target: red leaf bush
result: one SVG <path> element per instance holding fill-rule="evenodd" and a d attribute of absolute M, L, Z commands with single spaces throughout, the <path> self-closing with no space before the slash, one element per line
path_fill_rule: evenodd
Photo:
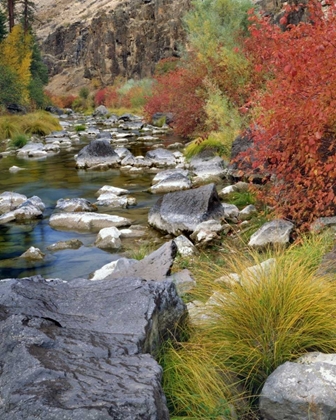
<path fill-rule="evenodd" d="M 315 0 L 311 0 L 307 7 L 307 22 L 301 22 L 297 26 L 287 25 L 285 31 L 274 25 L 267 19 L 251 15 L 250 37 L 246 42 L 246 50 L 252 61 L 257 72 L 267 75 L 266 90 L 260 90 L 253 96 L 254 110 L 254 126 L 252 130 L 255 146 L 253 160 L 253 167 L 275 174 L 275 181 L 262 197 L 276 208 L 281 216 L 291 219 L 303 228 L 307 227 L 310 222 L 317 217 L 335 214 L 336 195 L 336 79 L 335 75 L 336 61 L 336 24 L 335 3 L 329 5 L 328 11 L 323 12 L 320 3 Z M 293 10 L 287 6 L 287 14 Z"/>

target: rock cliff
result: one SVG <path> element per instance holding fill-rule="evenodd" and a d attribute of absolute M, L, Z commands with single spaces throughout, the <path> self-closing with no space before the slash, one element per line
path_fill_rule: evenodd
<path fill-rule="evenodd" d="M 97 79 L 98 84 L 110 84 L 118 76 L 129 78 L 141 78 L 151 75 L 156 64 L 160 59 L 178 55 L 179 45 L 184 44 L 185 36 L 181 18 L 189 6 L 189 0 L 172 1 L 162 0 L 116 0 L 112 1 L 100 0 L 91 1 L 87 0 L 79 0 L 69 3 L 62 0 L 56 4 L 51 0 L 42 0 L 38 5 L 37 15 L 39 20 L 36 30 L 46 62 L 50 71 L 50 75 L 67 85 L 68 90 L 80 85 L 84 77 L 87 81 Z"/>

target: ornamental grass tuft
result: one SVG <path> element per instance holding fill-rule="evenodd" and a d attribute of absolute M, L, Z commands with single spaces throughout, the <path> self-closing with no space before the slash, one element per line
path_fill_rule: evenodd
<path fill-rule="evenodd" d="M 187 297 L 200 300 L 200 316 L 191 318 L 192 328 L 188 342 L 179 344 L 166 353 L 164 360 L 164 388 L 170 403 L 172 415 L 198 419 L 235 418 L 253 418 L 251 411 L 255 410 L 255 403 L 266 379 L 278 366 L 287 361 L 293 361 L 305 353 L 315 351 L 330 353 L 336 352 L 336 287 L 335 276 L 321 277 L 316 274 L 323 254 L 331 248 L 335 236 L 327 233 L 323 235 L 306 237 L 284 250 L 270 251 L 264 254 L 242 248 L 223 251 L 224 262 L 220 265 L 204 261 L 194 273 L 197 283 L 196 289 Z M 272 263 L 262 270 L 259 264 L 272 257 Z M 228 279 L 229 273 L 237 273 L 236 280 Z M 245 269 L 252 266 L 258 266 L 250 271 Z"/>

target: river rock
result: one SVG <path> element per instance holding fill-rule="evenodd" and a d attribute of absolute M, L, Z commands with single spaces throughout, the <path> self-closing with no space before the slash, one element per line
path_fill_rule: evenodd
<path fill-rule="evenodd" d="M 197 253 L 197 250 L 193 243 L 187 238 L 184 235 L 180 235 L 174 239 L 174 241 L 177 247 L 178 253 L 182 256 L 191 256 Z"/>
<path fill-rule="evenodd" d="M 118 155 L 121 161 L 127 156 L 133 156 L 131 152 L 125 147 L 116 147 L 114 150 Z"/>
<path fill-rule="evenodd" d="M 117 165 L 120 159 L 118 154 L 114 150 L 108 141 L 103 139 L 101 140 L 92 140 L 89 145 L 85 146 L 78 154 L 76 158 L 76 168 L 89 168 L 98 165 L 105 164 L 111 167 L 113 167 Z"/>
<path fill-rule="evenodd" d="M 185 269 L 181 271 L 173 274 L 169 277 L 166 279 L 173 281 L 176 286 L 178 294 L 182 296 L 189 292 L 196 286 L 196 282 L 194 278 L 192 277 L 192 273 L 187 269 Z"/>
<path fill-rule="evenodd" d="M 239 214 L 240 214 L 239 210 L 236 205 L 225 203 L 223 203 L 223 212 L 224 210 L 223 218 L 234 223 L 236 223 L 238 222 Z"/>
<path fill-rule="evenodd" d="M 236 183 L 235 184 L 224 187 L 219 193 L 219 196 L 224 198 L 228 195 L 233 193 L 234 192 L 246 192 L 249 190 L 250 184 L 247 183 L 242 181 L 240 181 Z"/>
<path fill-rule="evenodd" d="M 95 246 L 102 249 L 117 249 L 121 247 L 120 232 L 116 227 L 111 227 L 107 228 L 104 228 L 100 230 L 95 241 Z"/>
<path fill-rule="evenodd" d="M 165 178 L 154 185 L 149 189 L 153 193 L 166 193 L 170 192 L 183 190 L 190 189 L 192 185 L 190 179 L 180 173 L 175 173 Z"/>
<path fill-rule="evenodd" d="M 146 227 L 139 225 L 133 225 L 129 228 L 123 229 L 118 230 L 120 231 L 120 238 L 138 238 L 146 235 L 147 231 L 146 232 Z"/>
<path fill-rule="evenodd" d="M 131 225 L 131 221 L 128 219 L 123 217 L 105 214 L 101 214 L 82 212 L 63 212 L 65 213 L 54 214 L 50 217 L 49 222 L 50 226 L 55 229 L 61 229 L 79 231 L 86 231 L 97 232 L 101 229 L 108 227 L 125 227 Z"/>
<path fill-rule="evenodd" d="M 207 157 L 202 155 L 199 155 L 190 160 L 190 168 L 196 177 L 200 179 L 206 180 L 210 177 L 216 177 L 223 178 L 226 174 L 225 163 L 221 157 L 217 156 L 211 156 L 211 155 Z"/>
<path fill-rule="evenodd" d="M 97 135 L 101 132 L 100 131 L 98 128 L 90 126 L 91 127 L 88 127 L 85 131 L 88 136 L 99 136 Z"/>
<path fill-rule="evenodd" d="M 119 117 L 118 120 L 118 121 L 127 122 L 141 122 L 142 120 L 143 119 L 139 116 L 129 113 L 125 113 Z"/>
<path fill-rule="evenodd" d="M 218 233 L 225 231 L 226 234 L 232 228 L 228 225 L 222 225 L 219 221 L 215 220 L 208 220 L 201 223 L 196 226 L 194 232 L 189 237 L 196 243 L 203 244 L 208 243 L 215 239 L 219 239 Z"/>
<path fill-rule="evenodd" d="M 332 250 L 323 256 L 322 260 L 320 264 L 316 273 L 317 276 L 327 276 L 332 275 L 330 276 L 335 276 L 336 270 L 336 246 L 334 246 Z"/>
<path fill-rule="evenodd" d="M 103 105 L 101 105 L 96 108 L 95 109 L 92 115 L 95 116 L 106 116 L 109 112 L 107 108 Z"/>
<path fill-rule="evenodd" d="M 0 349 L 2 369 L 0 379 L 0 418 L 8 420 L 33 420 L 37 419 L 60 420 L 114 420 L 169 420 L 169 415 L 161 385 L 162 369 L 151 355 L 155 355 L 164 339 L 174 331 L 185 315 L 185 306 L 177 294 L 172 282 L 145 282 L 140 279 L 123 278 L 115 281 L 91 281 L 82 279 L 67 283 L 56 279 L 48 282 L 38 277 L 0 281 L 0 303 L 3 313 L 0 323 L 1 336 Z"/>
<path fill-rule="evenodd" d="M 95 203 L 96 206 L 102 206 L 112 208 L 116 208 L 120 207 L 124 208 L 128 207 L 129 203 L 129 201 L 128 197 L 124 196 L 118 196 L 112 193 L 106 192 L 107 193 L 102 193 L 98 198 L 98 199 Z"/>
<path fill-rule="evenodd" d="M 130 266 L 138 262 L 138 260 L 126 258 L 122 257 L 103 266 L 100 269 L 96 270 L 90 278 L 90 280 L 95 281 L 100 280 L 104 280 L 109 276 L 116 272 L 121 272 L 125 270 L 128 270 Z"/>
<path fill-rule="evenodd" d="M 239 212 L 239 220 L 246 221 L 244 220 L 249 220 L 258 213 L 256 208 L 253 204 L 247 206 Z"/>
<path fill-rule="evenodd" d="M 79 198 L 65 199 L 62 198 L 57 201 L 56 207 L 59 211 L 66 212 L 93 212 L 98 210 L 96 206 L 89 201 L 83 198 Z"/>
<path fill-rule="evenodd" d="M 83 244 L 80 240 L 76 239 L 69 239 L 71 240 L 61 241 L 60 241 L 51 245 L 46 248 L 51 251 L 56 251 L 68 249 L 79 249 Z"/>
<path fill-rule="evenodd" d="M 25 170 L 25 168 L 23 168 L 13 165 L 15 166 L 10 167 L 9 170 L 10 173 L 16 173 L 22 170 Z"/>
<path fill-rule="evenodd" d="M 13 212 L 17 221 L 27 220 L 31 220 L 41 218 L 43 217 L 43 210 L 41 210 L 41 208 L 39 204 L 35 205 L 34 201 L 30 201 L 29 199 L 23 203 L 18 206 Z"/>
<path fill-rule="evenodd" d="M 321 420 L 329 420 L 335 418 L 336 408 L 335 392 L 336 374 L 336 354 L 324 354 L 316 352 L 317 353 L 309 353 L 298 360 L 297 363 L 287 362 L 279 366 L 267 379 L 261 393 L 259 406 L 262 417 L 266 420 L 288 420 L 286 419 L 304 420 L 315 418 Z"/>
<path fill-rule="evenodd" d="M 0 196 L 0 215 L 6 213 L 15 209 L 21 204 L 27 200 L 27 198 L 25 195 L 13 192 L 3 192 Z"/>
<path fill-rule="evenodd" d="M 156 148 L 158 149 L 148 151 L 146 154 L 145 158 L 149 159 L 152 163 L 155 166 L 159 167 L 174 166 L 176 165 L 176 161 L 175 157 L 172 152 L 162 148 Z"/>
<path fill-rule="evenodd" d="M 152 208 L 149 213 L 148 220 L 149 224 L 157 229 L 171 233 L 177 236 L 184 232 L 193 232 L 198 224 L 204 221 L 212 219 L 219 220 L 223 217 L 223 207 L 219 198 L 214 184 L 209 184 L 204 186 L 194 189 L 169 193 L 162 196 Z"/>
<path fill-rule="evenodd" d="M 117 196 L 129 194 L 129 190 L 111 186 L 107 185 L 105 185 L 97 191 L 96 196 L 98 196 L 98 198 L 101 194 L 110 193 L 111 193 Z"/>
<path fill-rule="evenodd" d="M 322 217 L 315 220 L 310 226 L 310 231 L 314 233 L 318 233 L 327 228 L 330 227 L 334 228 L 336 225 L 336 216 L 331 216 L 333 217 Z"/>
<path fill-rule="evenodd" d="M 55 138 L 60 138 L 69 137 L 69 132 L 65 130 L 56 130 L 58 131 L 53 131 L 46 137 Z"/>
<path fill-rule="evenodd" d="M 49 154 L 44 150 L 44 144 L 42 143 L 29 143 L 24 146 L 18 150 L 17 155 L 19 157 L 34 158 L 38 158 L 45 157 Z"/>
<path fill-rule="evenodd" d="M 26 252 L 22 254 L 19 258 L 23 258 L 27 260 L 34 260 L 32 261 L 39 260 L 43 260 L 45 255 L 40 249 L 35 247 L 31 246 Z"/>
<path fill-rule="evenodd" d="M 155 175 L 152 181 L 152 184 L 155 184 L 165 179 L 166 179 L 172 175 L 181 174 L 185 176 L 186 177 L 188 177 L 189 172 L 188 170 L 180 169 L 169 169 L 165 170 L 162 170 Z"/>
<path fill-rule="evenodd" d="M 96 138 L 98 139 L 102 139 L 111 140 L 112 138 L 112 136 L 110 132 L 104 131 L 97 134 Z"/>
<path fill-rule="evenodd" d="M 266 223 L 260 228 L 252 235 L 248 244 L 249 246 L 260 247 L 275 244 L 280 245 L 284 245 L 289 243 L 290 238 L 290 234 L 294 227 L 294 224 L 288 221 L 279 219 Z"/>
<path fill-rule="evenodd" d="M 139 277 L 146 280 L 164 281 L 166 277 L 170 275 L 170 271 L 177 253 L 177 248 L 174 241 L 169 241 L 163 245 L 158 249 L 147 256 L 126 268 L 121 271 L 116 271 L 107 277 L 105 279 L 111 280 L 125 276 L 130 277 Z"/>

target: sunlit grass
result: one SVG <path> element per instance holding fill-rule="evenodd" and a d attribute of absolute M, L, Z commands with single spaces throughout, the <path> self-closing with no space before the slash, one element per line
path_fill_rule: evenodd
<path fill-rule="evenodd" d="M 1 140 L 9 138 L 13 139 L 12 138 L 16 135 L 23 133 L 29 136 L 33 134 L 46 135 L 55 130 L 61 130 L 58 119 L 46 112 L 40 111 L 38 112 L 24 115 L 20 116 L 0 116 L 0 138 Z"/>
<path fill-rule="evenodd" d="M 334 235 L 327 232 L 322 235 L 305 237 L 285 250 L 268 250 L 262 254 L 244 247 L 225 247 L 213 257 L 207 256 L 194 257 L 189 267 L 197 283 L 195 289 L 188 295 L 188 299 L 201 301 L 201 316 L 192 318 L 192 327 L 188 342 L 178 343 L 167 351 L 163 359 L 164 375 L 164 387 L 170 406 L 172 417 L 192 419 L 205 419 L 228 418 L 235 412 L 239 419 L 252 418 L 253 405 L 267 377 L 282 363 L 294 360 L 306 352 L 317 351 L 328 353 L 336 352 L 336 279 L 316 276 L 316 271 L 324 254 L 330 250 L 334 241 Z M 266 269 L 261 269 L 259 264 L 272 257 L 274 262 Z M 235 281 L 226 281 L 230 272 L 240 276 Z M 252 266 L 260 267 L 254 270 L 245 270 Z M 212 303 L 206 303 L 212 295 Z"/>

